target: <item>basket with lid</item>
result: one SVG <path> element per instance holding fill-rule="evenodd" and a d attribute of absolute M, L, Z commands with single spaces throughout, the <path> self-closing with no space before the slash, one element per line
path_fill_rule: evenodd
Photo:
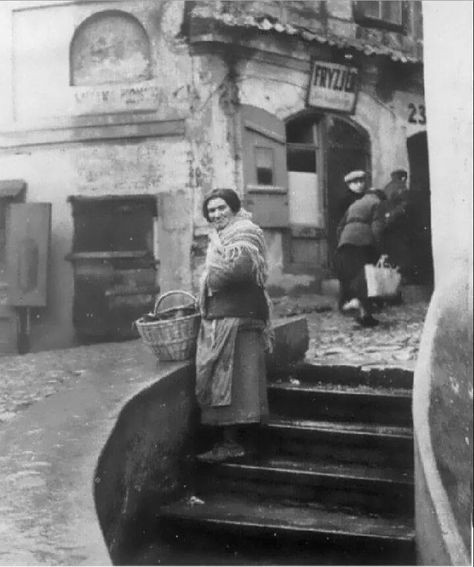
<path fill-rule="evenodd" d="M 201 319 L 196 298 L 188 292 L 180 290 L 174 290 L 161 295 L 155 303 L 153 312 L 138 319 L 135 324 L 143 341 L 154 353 L 159 360 L 166 361 L 178 361 L 190 359 L 194 356 L 196 348 L 196 342 Z M 185 296 L 192 301 L 186 304 L 174 306 L 164 310 L 160 310 L 160 306 L 165 299 L 178 294 Z"/>

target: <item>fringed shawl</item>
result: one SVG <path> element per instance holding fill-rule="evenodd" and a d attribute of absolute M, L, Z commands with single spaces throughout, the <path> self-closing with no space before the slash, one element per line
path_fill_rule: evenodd
<path fill-rule="evenodd" d="M 224 281 L 233 275 L 234 263 L 244 253 L 251 259 L 253 276 L 257 285 L 264 288 L 268 273 L 267 267 L 265 242 L 262 230 L 250 220 L 250 214 L 246 211 L 240 211 L 225 228 L 218 232 L 214 230 L 210 233 L 204 274 L 201 283 L 201 299 L 205 299 L 205 294 L 212 295 L 213 291 L 208 284 L 208 276 L 211 269 L 215 278 L 219 279 L 219 274 Z"/>
<path fill-rule="evenodd" d="M 262 288 L 267 302 L 269 316 L 263 327 L 266 350 L 272 351 L 273 335 L 270 323 L 271 301 L 265 289 L 265 284 L 268 274 L 265 242 L 262 230 L 250 220 L 250 213 L 241 209 L 224 229 L 218 232 L 214 230 L 210 234 L 205 266 L 201 281 L 200 296 L 201 311 L 203 310 L 207 296 L 212 295 L 214 291 L 208 281 L 210 271 L 212 271 L 214 286 L 216 281 L 228 281 L 232 276 L 234 264 L 241 255 L 245 254 L 251 261 L 252 275 L 256 284 Z M 201 405 L 228 405 L 232 402 L 230 396 L 233 365 L 232 361 L 237 333 L 240 322 L 239 318 L 230 318 L 208 322 L 203 319 L 198 344 L 196 360 L 197 372 L 196 393 Z"/>

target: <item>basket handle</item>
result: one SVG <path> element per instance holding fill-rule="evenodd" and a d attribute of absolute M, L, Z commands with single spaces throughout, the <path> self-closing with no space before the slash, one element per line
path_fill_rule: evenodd
<path fill-rule="evenodd" d="M 156 300 L 154 308 L 154 314 L 157 315 L 159 306 L 164 299 L 172 295 L 177 294 L 185 295 L 192 299 L 193 305 L 195 306 L 197 305 L 197 301 L 195 297 L 190 293 L 183 290 L 173 290 L 163 294 Z"/>

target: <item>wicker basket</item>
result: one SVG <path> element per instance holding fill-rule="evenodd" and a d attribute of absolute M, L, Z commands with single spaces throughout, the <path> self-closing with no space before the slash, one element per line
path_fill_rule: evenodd
<path fill-rule="evenodd" d="M 194 356 L 196 348 L 196 341 L 201 319 L 195 297 L 184 291 L 177 290 L 165 293 L 157 299 L 152 315 L 160 319 L 148 322 L 144 316 L 134 322 L 143 341 L 154 353 L 159 360 L 166 361 L 175 361 L 186 360 Z M 185 295 L 192 299 L 192 304 L 178 306 L 162 311 L 158 311 L 160 305 L 165 298 L 177 294 Z M 189 311 L 191 307 L 192 314 L 183 316 L 177 316 L 180 311 Z"/>

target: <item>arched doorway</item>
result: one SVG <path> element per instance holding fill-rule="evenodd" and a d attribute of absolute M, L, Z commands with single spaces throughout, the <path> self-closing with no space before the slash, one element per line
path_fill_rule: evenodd
<path fill-rule="evenodd" d="M 336 232 L 338 224 L 345 211 L 341 207 L 341 202 L 347 189 L 343 177 L 350 171 L 358 169 L 369 171 L 371 162 L 370 155 L 370 139 L 368 133 L 359 126 L 354 124 L 347 119 L 328 115 L 325 119 L 325 126 L 327 153 L 326 157 L 327 169 L 327 187 L 326 191 L 327 197 L 327 230 L 329 261 L 331 266 L 337 244 Z"/>
<path fill-rule="evenodd" d="M 429 167 L 427 136 L 426 132 L 420 132 L 407 139 L 407 148 L 410 167 L 410 192 L 411 197 L 410 218 L 410 225 L 411 229 L 410 240 L 412 255 L 412 272 L 410 277 L 411 283 L 423 285 L 433 285 L 433 264 L 431 240 L 431 221 Z"/>

